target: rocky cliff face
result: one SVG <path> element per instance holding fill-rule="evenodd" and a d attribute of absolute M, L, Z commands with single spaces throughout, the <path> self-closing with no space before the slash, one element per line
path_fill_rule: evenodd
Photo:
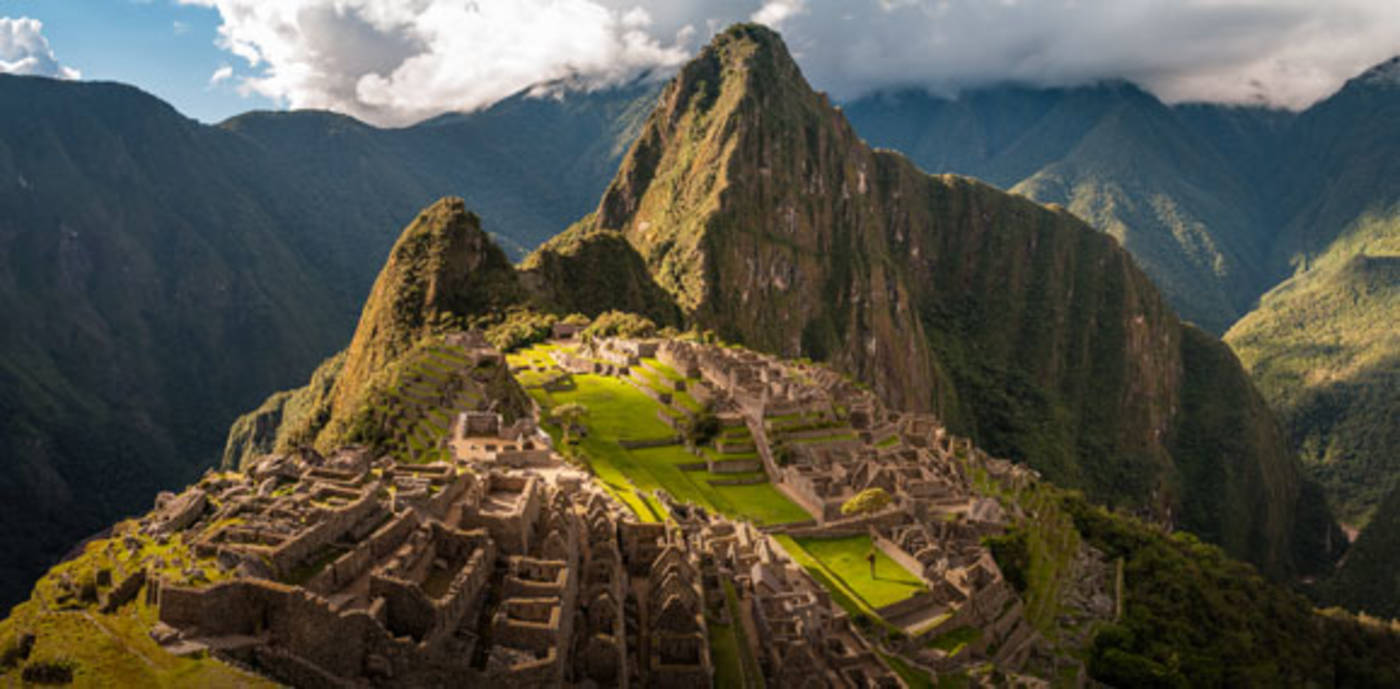
<path fill-rule="evenodd" d="M 935 410 L 992 451 L 1028 462 L 1059 483 L 1083 488 L 1097 500 L 1137 509 L 1215 537 L 1233 552 L 1280 573 L 1294 568 L 1295 505 L 1302 488 L 1296 461 L 1283 450 L 1276 425 L 1263 407 L 1238 417 L 1252 424 L 1244 431 L 1195 416 L 1183 397 L 1202 386 L 1257 400 L 1229 350 L 1212 338 L 1188 334 L 1157 291 L 1119 244 L 1064 211 L 1046 208 L 961 177 L 924 175 L 900 155 L 868 148 L 825 97 L 810 90 L 777 35 L 761 27 L 740 25 L 721 35 L 673 79 L 590 220 L 593 229 L 621 231 L 694 323 L 759 349 L 826 360 L 869 383 L 895 407 Z M 1206 490 L 1195 467 L 1213 467 L 1228 485 L 1224 491 Z M 1251 510 L 1231 500 L 1242 492 L 1270 509 Z M 1196 370 L 1187 364 L 1202 356 L 1221 364 Z"/>

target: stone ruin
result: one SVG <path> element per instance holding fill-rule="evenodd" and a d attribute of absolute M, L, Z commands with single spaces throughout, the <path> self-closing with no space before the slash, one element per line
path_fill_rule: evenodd
<path fill-rule="evenodd" d="M 147 598 L 159 608 L 158 639 L 175 653 L 210 652 L 246 664 L 293 686 L 709 687 L 715 682 L 714 630 L 739 628 L 769 687 L 903 687 L 847 612 L 773 540 L 775 532 L 810 538 L 869 534 L 876 547 L 924 582 L 927 591 L 876 611 L 883 620 L 906 634 L 885 647 L 939 673 L 986 661 L 1014 670 L 1041 651 L 1044 643 L 1022 615 L 1022 605 L 980 540 L 1009 521 L 998 502 L 973 492 L 974 470 L 1014 488 L 1036 479 L 1032 471 L 985 455 L 966 441 L 950 436 L 932 416 L 889 412 L 873 395 L 824 367 L 782 361 L 745 351 L 677 341 L 602 340 L 585 353 L 555 352 L 556 361 L 625 377 L 654 357 L 682 374 L 689 392 L 712 408 L 778 488 L 813 515 L 810 523 L 762 528 L 673 504 L 670 522 L 640 522 L 595 480 L 561 463 L 533 418 L 507 424 L 493 412 L 467 412 L 455 420 L 452 463 L 406 464 L 348 447 L 326 458 L 309 451 L 262 457 L 241 474 L 212 474 L 181 495 L 164 494 L 142 526 L 149 534 L 181 534 L 199 556 L 216 560 L 232 578 L 208 585 L 147 580 Z M 845 516 L 839 507 L 854 494 L 875 486 L 893 495 L 893 505 L 877 514 Z M 966 626 L 982 633 L 955 658 L 930 646 L 930 640 Z"/>

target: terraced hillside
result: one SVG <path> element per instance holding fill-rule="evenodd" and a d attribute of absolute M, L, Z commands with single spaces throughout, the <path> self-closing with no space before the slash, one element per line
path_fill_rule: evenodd
<path fill-rule="evenodd" d="M 605 486 L 643 520 L 655 521 L 668 513 L 668 507 L 654 492 L 659 489 L 672 499 L 732 517 L 750 519 L 761 525 L 810 521 L 807 513 L 774 488 L 760 466 L 746 427 L 741 422 L 722 427 L 711 441 L 688 447 L 682 430 L 706 410 L 694 395 L 704 395 L 700 378 L 684 378 L 672 368 L 649 357 L 623 377 L 588 373 L 569 375 L 552 356 L 556 354 L 574 355 L 573 346 L 545 343 L 510 354 L 508 358 L 514 374 L 550 419 L 551 411 L 565 404 L 581 404 L 588 411 L 580 423 L 585 430 L 575 446 Z M 544 426 L 556 440 L 563 437 L 559 423 L 544 422 Z M 562 378 L 569 380 L 563 385 L 552 382 Z"/>

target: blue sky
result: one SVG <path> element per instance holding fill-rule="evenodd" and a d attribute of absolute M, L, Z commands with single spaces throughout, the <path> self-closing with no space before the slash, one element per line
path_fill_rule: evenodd
<path fill-rule="evenodd" d="M 1202 101 L 1306 107 L 1368 67 L 1400 53 L 1400 0 L 732 0 L 116 0 L 0 0 L 0 71 L 61 76 L 77 69 L 83 78 L 122 81 L 143 88 L 200 121 L 215 122 L 247 110 L 274 107 L 330 109 L 382 126 L 402 126 L 446 112 L 474 110 L 540 82 L 562 79 L 597 86 L 626 80 L 647 69 L 659 74 L 690 57 L 717 31 L 735 21 L 759 21 L 780 30 L 811 84 L 841 102 L 878 89 L 922 87 L 945 96 L 965 87 L 1008 82 L 1067 87 L 1107 79 L 1131 80 L 1168 102 Z M 210 78 L 220 69 L 232 72 L 214 85 Z"/>
<path fill-rule="evenodd" d="M 246 71 L 247 63 L 214 45 L 221 16 L 212 8 L 182 5 L 166 0 L 0 0 L 0 16 L 31 17 L 43 22 L 43 33 L 60 64 L 80 70 L 83 79 L 118 81 L 133 84 L 175 105 L 184 114 L 206 122 L 215 122 L 247 110 L 276 107 L 274 102 L 256 94 L 241 97 L 231 80 L 212 87 L 208 83 L 213 72 L 225 64 L 240 73 Z"/>

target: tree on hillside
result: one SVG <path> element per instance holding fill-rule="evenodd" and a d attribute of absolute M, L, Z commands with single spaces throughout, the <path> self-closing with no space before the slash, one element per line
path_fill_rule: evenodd
<path fill-rule="evenodd" d="M 841 513 L 846 516 L 873 514 L 882 510 L 893 502 L 893 498 L 883 488 L 875 487 L 862 491 L 845 502 L 841 508 Z"/>
<path fill-rule="evenodd" d="M 552 416 L 562 427 L 562 445 L 567 452 L 571 442 L 571 437 L 574 425 L 580 421 L 588 415 L 587 407 L 579 403 L 572 402 L 563 404 L 553 409 Z"/>
<path fill-rule="evenodd" d="M 682 432 L 691 446 L 699 446 L 709 442 L 722 430 L 721 422 L 715 413 L 711 404 L 706 404 L 700 412 L 686 418 L 682 426 Z"/>

